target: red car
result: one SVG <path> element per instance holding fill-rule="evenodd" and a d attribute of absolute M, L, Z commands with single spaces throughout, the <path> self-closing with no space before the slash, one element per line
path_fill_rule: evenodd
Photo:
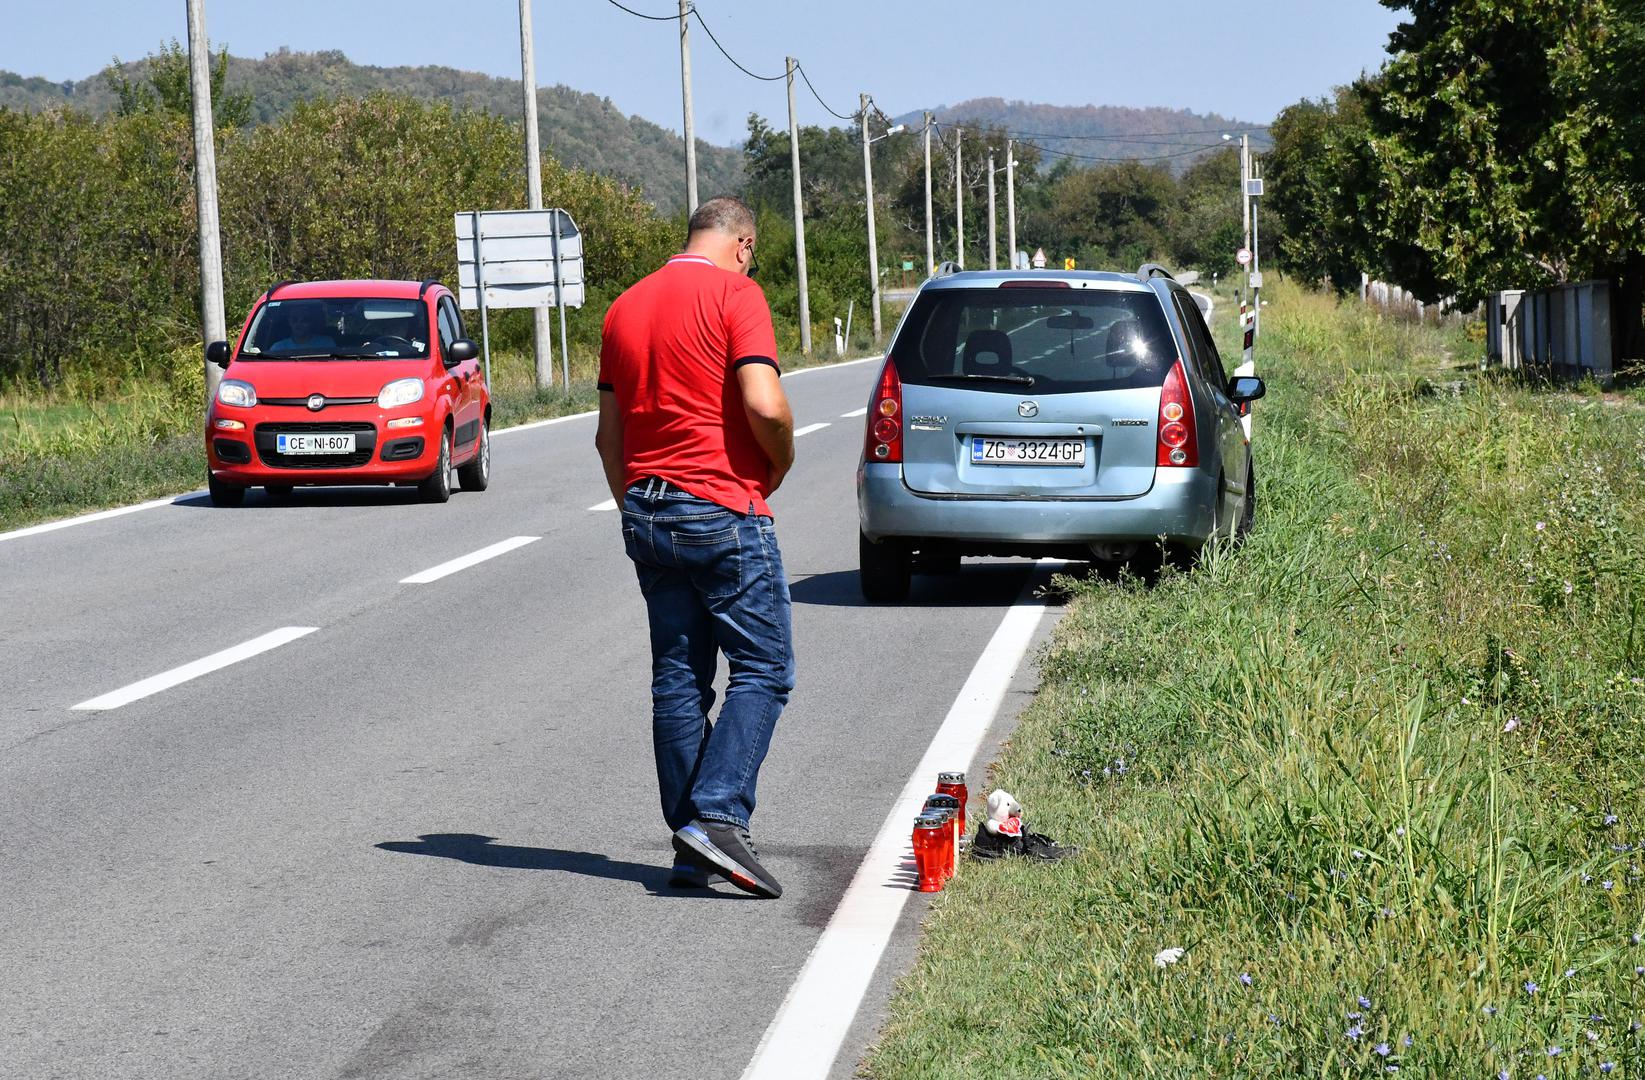
<path fill-rule="evenodd" d="M 206 357 L 226 370 L 205 418 L 209 492 L 215 506 L 239 506 L 249 486 L 262 486 L 272 497 L 286 496 L 298 485 L 415 484 L 423 501 L 444 502 L 450 497 L 453 467 L 464 491 L 483 491 L 489 482 L 491 402 L 475 343 L 465 337 L 458 304 L 450 291 L 435 281 L 346 280 L 279 284 L 265 293 L 254 306 L 234 348 L 222 341 L 207 346 Z"/>

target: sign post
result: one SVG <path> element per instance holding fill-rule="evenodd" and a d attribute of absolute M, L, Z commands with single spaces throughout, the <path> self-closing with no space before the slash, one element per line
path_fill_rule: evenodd
<path fill-rule="evenodd" d="M 477 294 L 481 321 L 486 383 L 487 387 L 493 386 L 492 382 L 489 351 L 489 337 L 487 315 L 487 307 L 485 301 L 484 261 L 477 258 L 474 263 L 478 285 Z M 472 234 L 476 251 L 482 247 L 482 219 L 480 211 L 471 211 Z M 463 307 L 470 306 L 465 300 Z M 459 228 L 459 243 L 462 236 Z"/>
<path fill-rule="evenodd" d="M 568 212 L 557 209 L 460 212 L 454 216 L 459 268 L 459 299 L 463 310 L 480 310 L 487 379 L 490 383 L 488 310 L 494 308 L 532 308 L 548 306 L 560 308 L 562 372 L 569 393 L 569 360 L 564 309 L 583 306 L 585 299 L 582 236 Z"/>

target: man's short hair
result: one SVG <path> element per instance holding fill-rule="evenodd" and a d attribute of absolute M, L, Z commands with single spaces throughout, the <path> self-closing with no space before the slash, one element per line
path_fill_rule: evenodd
<path fill-rule="evenodd" d="M 688 237 L 703 231 L 712 230 L 739 237 L 753 236 L 755 232 L 755 218 L 753 212 L 745 202 L 734 196 L 719 196 L 701 203 L 690 217 L 688 224 Z"/>

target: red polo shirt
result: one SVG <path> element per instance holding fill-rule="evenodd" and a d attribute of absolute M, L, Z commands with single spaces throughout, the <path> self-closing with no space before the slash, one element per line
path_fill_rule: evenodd
<path fill-rule="evenodd" d="M 657 476 L 694 495 L 740 513 L 771 514 L 765 500 L 770 464 L 749 426 L 735 369 L 754 362 L 778 367 L 771 314 L 761 288 L 749 278 L 720 269 L 704 256 L 681 254 L 625 291 L 609 308 L 603 326 L 599 388 L 616 394 L 623 421 L 624 484 Z"/>

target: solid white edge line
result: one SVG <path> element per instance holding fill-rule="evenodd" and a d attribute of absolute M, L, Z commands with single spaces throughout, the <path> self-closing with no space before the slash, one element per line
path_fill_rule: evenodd
<path fill-rule="evenodd" d="M 781 378 L 790 378 L 810 373 L 847 367 L 884 359 L 884 353 L 856 359 L 806 367 L 783 373 Z"/>
<path fill-rule="evenodd" d="M 617 509 L 617 504 L 615 499 L 608 499 L 587 509 L 591 512 L 597 512 L 612 511 Z"/>
<path fill-rule="evenodd" d="M 831 426 L 831 422 L 817 422 L 798 429 L 793 432 L 793 437 L 797 438 L 818 431 Z"/>
<path fill-rule="evenodd" d="M 68 517 L 0 533 L 0 542 L 21 538 L 173 504 L 180 500 L 203 494 L 197 489 L 155 500 Z M 526 431 L 596 415 L 597 409 L 585 412 L 524 423 L 489 433 L 494 436 Z M 850 366 L 882 359 L 883 355 L 807 367 L 784 373 L 783 377 Z"/>
<path fill-rule="evenodd" d="M 428 569 L 400 580 L 399 584 L 427 584 L 541 539 L 536 536 L 515 536 Z"/>
<path fill-rule="evenodd" d="M 318 627 L 283 627 L 248 641 L 73 706 L 73 710 L 111 710 L 286 644 L 316 631 Z"/>
<path fill-rule="evenodd" d="M 867 412 L 867 407 L 865 406 L 841 415 L 841 418 L 853 418 L 865 416 Z"/>
<path fill-rule="evenodd" d="M 143 503 L 100 511 L 74 517 L 66 518 L 22 528 L 0 534 L 0 542 L 58 530 L 72 526 L 125 515 L 168 505 L 184 495 L 148 501 Z"/>
<path fill-rule="evenodd" d="M 972 759 L 993 721 L 1047 606 L 1031 596 L 1045 583 L 1044 564 L 1058 560 L 1041 560 L 983 651 L 915 771 L 901 791 L 830 920 L 776 1014 L 742 1076 L 743 1080 L 823 1080 L 828 1076 L 912 889 L 890 887 L 911 859 L 911 823 L 933 789 L 937 772 L 971 768 Z"/>

